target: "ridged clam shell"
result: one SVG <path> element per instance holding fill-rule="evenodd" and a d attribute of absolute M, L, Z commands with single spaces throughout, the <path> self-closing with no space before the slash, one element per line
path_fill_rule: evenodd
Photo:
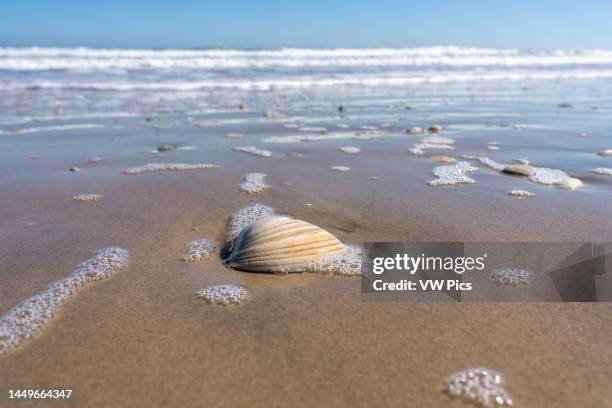
<path fill-rule="evenodd" d="M 345 247 L 334 235 L 323 229 L 307 222 L 282 216 L 272 216 L 264 219 L 244 229 L 235 240 L 229 256 L 228 263 L 234 268 L 246 271 L 284 273 L 303 271 L 306 264 L 326 256 L 340 253 L 345 251 Z"/>

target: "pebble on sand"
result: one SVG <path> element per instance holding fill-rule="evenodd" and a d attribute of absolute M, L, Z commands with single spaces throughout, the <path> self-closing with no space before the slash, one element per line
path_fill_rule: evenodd
<path fill-rule="evenodd" d="M 510 190 L 512 191 L 508 191 L 508 195 L 509 195 L 516 198 L 527 198 L 535 195 L 535 193 L 523 190 Z"/>
<path fill-rule="evenodd" d="M 504 167 L 503 172 L 511 175 L 528 176 L 530 175 L 534 172 L 535 168 L 527 164 L 511 164 Z"/>
<path fill-rule="evenodd" d="M 170 144 L 161 144 L 157 149 L 157 151 L 161 152 L 173 150 L 176 148 L 174 145 Z"/>
<path fill-rule="evenodd" d="M 71 172 L 79 172 L 80 170 L 80 168 L 75 166 L 71 167 L 68 170 Z"/>
<path fill-rule="evenodd" d="M 456 162 L 456 159 L 454 157 L 442 155 L 432 156 L 432 160 L 440 162 L 448 163 L 452 163 Z"/>
<path fill-rule="evenodd" d="M 612 149 L 606 149 L 599 151 L 597 154 L 602 157 L 612 157 Z"/>

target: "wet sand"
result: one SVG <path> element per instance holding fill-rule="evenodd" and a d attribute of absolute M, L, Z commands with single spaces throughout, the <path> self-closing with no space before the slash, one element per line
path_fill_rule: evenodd
<path fill-rule="evenodd" d="M 0 360 L 0 382 L 3 388 L 74 388 L 73 406 L 403 406 L 463 406 L 440 392 L 443 380 L 451 373 L 472 366 L 487 366 L 503 373 L 516 406 L 542 407 L 605 406 L 612 398 L 609 384 L 612 363 L 612 304 L 511 303 L 431 304 L 374 301 L 361 295 L 359 279 L 310 275 L 271 276 L 230 270 L 216 257 L 198 265 L 178 261 L 188 243 L 204 237 L 223 243 L 228 216 L 255 201 L 328 229 L 344 242 L 354 244 L 369 241 L 612 241 L 608 179 L 591 175 L 581 159 L 559 163 L 565 143 L 558 141 L 554 155 L 537 154 L 546 141 L 530 150 L 532 161 L 566 170 L 586 183 L 584 190 L 571 192 L 480 169 L 473 185 L 438 188 L 426 186 L 436 162 L 412 156 L 406 150 L 422 136 L 406 135 L 364 142 L 343 140 L 292 144 L 261 143 L 261 136 L 280 132 L 278 122 L 255 127 L 205 129 L 187 126 L 167 131 L 135 128 L 75 131 L 50 135 L 2 134 L 0 225 L 0 314 L 67 275 L 98 249 L 117 245 L 130 250 L 130 268 L 87 289 L 69 301 L 42 334 Z M 243 284 L 253 296 L 245 306 L 228 308 L 206 305 L 194 292 L 211 284 Z M 223 166 L 218 169 L 126 175 L 121 170 L 148 163 L 211 163 Z M 500 158 L 518 157 L 525 133 L 493 128 L 486 140 L 501 140 Z M 255 195 L 238 190 L 245 173 L 265 173 L 270 188 Z M 455 158 L 479 149 L 492 156 L 481 138 L 457 135 Z M 173 150 L 160 159 L 148 152 L 165 141 L 197 146 L 195 150 Z M 273 157 L 264 158 L 233 151 L 231 147 L 252 145 L 273 151 Z M 73 195 L 98 192 L 104 197 L 97 203 L 76 203 Z M 517 201 L 505 193 L 513 188 L 534 191 L 537 196 Z M 351 156 L 336 150 L 350 143 L 363 151 Z M 229 140 L 222 135 L 236 131 L 244 134 L 243 140 Z M 335 164 L 352 168 L 347 174 L 329 171 Z M 87 164 L 91 156 L 104 156 L 104 162 Z M 301 157 L 286 157 L 291 150 L 303 153 Z M 593 138 L 585 149 L 596 153 Z M 71 166 L 81 167 L 76 174 L 66 170 Z"/>

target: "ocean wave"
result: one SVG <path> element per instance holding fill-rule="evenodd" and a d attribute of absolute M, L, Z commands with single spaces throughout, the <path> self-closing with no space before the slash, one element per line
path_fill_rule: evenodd
<path fill-rule="evenodd" d="M 393 49 L 289 49 L 249 51 L 245 50 L 161 50 L 66 48 L 0 48 L 0 70 L 23 71 L 64 70 L 108 70 L 239 69 L 327 67 L 363 67 L 392 66 L 396 67 L 449 66 L 463 67 L 482 66 L 518 67 L 523 66 L 612 65 L 612 50 L 562 50 L 540 51 L 509 49 L 467 48 L 450 46 L 436 47 Z"/>
<path fill-rule="evenodd" d="M 377 76 L 373 75 L 350 75 L 330 77 L 310 76 L 299 76 L 291 78 L 263 80 L 251 79 L 177 80 L 153 81 L 141 81 L 137 79 L 125 80 L 102 80 L 98 81 L 80 80 L 76 81 L 66 80 L 4 81 L 0 82 L 0 91 L 37 90 L 115 91 L 194 91 L 219 88 L 224 89 L 230 88 L 248 90 L 269 90 L 287 88 L 299 88 L 345 86 L 395 86 L 457 82 L 494 81 L 547 80 L 612 78 L 612 69 L 589 71 L 506 71 L 470 72 L 405 74 Z"/>

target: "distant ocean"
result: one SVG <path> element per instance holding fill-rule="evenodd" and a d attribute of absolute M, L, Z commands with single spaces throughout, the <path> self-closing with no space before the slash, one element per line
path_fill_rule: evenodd
<path fill-rule="evenodd" d="M 328 86 L 391 86 L 454 82 L 581 79 L 612 78 L 612 50 L 557 50 L 541 51 L 514 49 L 463 48 L 452 46 L 431 47 L 396 49 L 346 49 L 208 50 L 172 49 L 162 50 L 132 49 L 48 48 L 0 48 L 0 90 L 39 90 L 43 89 L 105 91 L 140 90 L 164 90 L 189 91 L 214 88 L 258 89 L 301 88 Z"/>

